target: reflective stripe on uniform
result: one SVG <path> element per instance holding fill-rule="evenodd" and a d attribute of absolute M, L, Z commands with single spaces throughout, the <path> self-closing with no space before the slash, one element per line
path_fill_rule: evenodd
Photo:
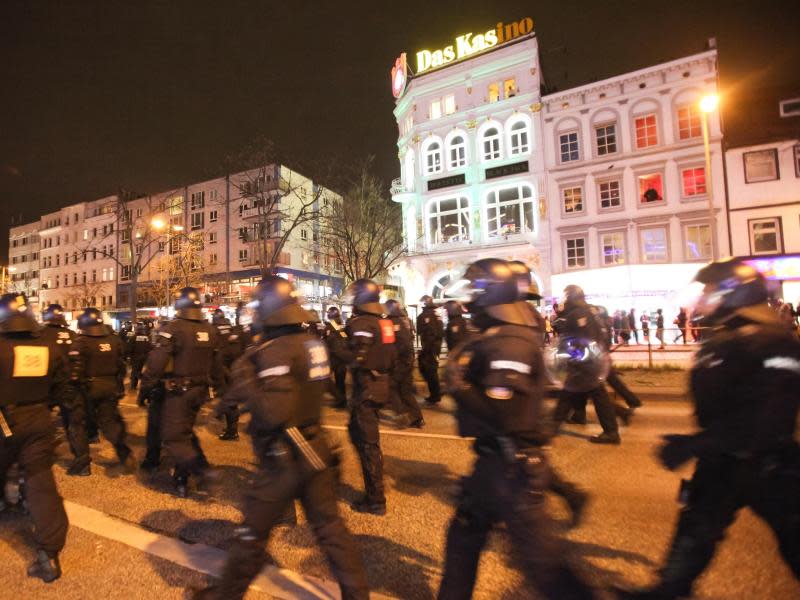
<path fill-rule="evenodd" d="M 257 375 L 261 378 L 272 377 L 284 375 L 290 373 L 290 367 L 287 365 L 283 365 L 279 366 L 273 367 L 260 371 Z"/>
<path fill-rule="evenodd" d="M 763 364 L 765 368 L 772 369 L 787 370 L 796 373 L 800 373 L 800 361 L 792 357 L 776 356 L 765 360 Z"/>
<path fill-rule="evenodd" d="M 357 331 L 352 334 L 355 336 L 360 336 L 372 338 L 374 337 L 374 334 L 370 332 L 366 331 Z"/>
<path fill-rule="evenodd" d="M 168 339 L 172 337 L 172 334 L 171 334 L 167 332 L 159 332 L 159 336 L 160 335 Z"/>
<path fill-rule="evenodd" d="M 531 374 L 531 366 L 518 361 L 498 360 L 500 361 L 491 361 L 490 365 L 490 369 L 495 370 L 512 370 L 524 374 Z"/>

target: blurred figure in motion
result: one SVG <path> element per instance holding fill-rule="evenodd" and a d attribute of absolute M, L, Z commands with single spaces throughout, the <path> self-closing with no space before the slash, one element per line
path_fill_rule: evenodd
<path fill-rule="evenodd" d="M 448 300 L 444 305 L 448 318 L 445 334 L 445 339 L 448 351 L 451 351 L 457 346 L 464 341 L 469 334 L 467 321 L 464 317 L 464 310 L 462 305 L 456 300 Z"/>
<path fill-rule="evenodd" d="M 444 331 L 442 321 L 438 314 L 432 296 L 426 295 L 419 300 L 423 305 L 423 309 L 417 318 L 417 332 L 420 338 L 421 348 L 418 354 L 419 370 L 429 389 L 429 395 L 425 400 L 428 405 L 438 404 L 441 400 L 441 395 L 438 368 Z"/>
<path fill-rule="evenodd" d="M 325 339 L 331 362 L 332 374 L 330 390 L 334 397 L 333 407 L 341 409 L 347 407 L 346 383 L 347 365 L 340 357 L 344 348 L 348 346 L 348 339 L 339 307 L 331 306 L 326 310 L 327 321 L 325 325 Z"/>
<path fill-rule="evenodd" d="M 413 382 L 414 353 L 413 346 L 413 335 L 409 319 L 402 305 L 396 299 L 391 299 L 386 302 L 387 313 L 394 326 L 396 351 L 397 358 L 392 366 L 390 376 L 390 403 L 397 416 L 396 425 L 400 427 L 407 427 L 422 428 L 424 424 L 423 416 L 416 398 Z"/>

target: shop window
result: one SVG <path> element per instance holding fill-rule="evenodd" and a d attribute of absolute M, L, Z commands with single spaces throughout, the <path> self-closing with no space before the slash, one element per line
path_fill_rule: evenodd
<path fill-rule="evenodd" d="M 701 167 L 682 169 L 681 174 L 683 197 L 689 197 L 705 195 L 706 193 L 705 168 Z"/>
<path fill-rule="evenodd" d="M 661 173 L 653 173 L 638 176 L 639 199 L 641 204 L 651 204 L 663 201 L 663 177 Z"/>
<path fill-rule="evenodd" d="M 599 182 L 598 190 L 601 210 L 608 210 L 622 207 L 621 190 L 621 182 L 618 180 Z"/>
<path fill-rule="evenodd" d="M 513 77 L 504 81 L 503 85 L 504 89 L 504 98 L 511 98 L 515 96 L 517 92 L 516 80 Z"/>
<path fill-rule="evenodd" d="M 650 228 L 641 230 L 642 261 L 650 263 L 668 262 L 667 231 L 665 227 L 658 227 L 656 228 Z"/>
<path fill-rule="evenodd" d="M 442 115 L 442 100 L 438 98 L 431 101 L 429 107 L 429 119 L 434 120 L 440 118 Z"/>
<path fill-rule="evenodd" d="M 595 127 L 597 150 L 598 156 L 602 156 L 615 153 L 617 152 L 616 130 L 616 126 L 614 123 Z"/>
<path fill-rule="evenodd" d="M 434 245 L 452 242 L 464 242 L 470 240 L 470 211 L 468 198 L 461 196 L 452 198 L 435 199 L 428 204 L 428 238 L 430 243 Z"/>
<path fill-rule="evenodd" d="M 529 152 L 529 139 L 528 126 L 526 122 L 520 120 L 513 123 L 510 129 L 510 154 L 513 155 L 524 154 Z"/>
<path fill-rule="evenodd" d="M 438 173 L 442 171 L 442 157 L 441 146 L 439 142 L 431 142 L 425 151 L 425 166 L 427 175 Z"/>
<path fill-rule="evenodd" d="M 711 230 L 709 225 L 705 224 L 694 224 L 685 226 L 686 260 L 706 260 L 710 259 L 712 255 L 711 240 Z"/>
<path fill-rule="evenodd" d="M 563 212 L 566 214 L 571 214 L 580 213 L 584 210 L 582 194 L 582 187 L 579 186 L 562 188 L 562 200 Z"/>
<path fill-rule="evenodd" d="M 496 102 L 500 100 L 500 87 L 498 83 L 491 83 L 488 87 L 488 102 L 492 103 Z"/>
<path fill-rule="evenodd" d="M 491 191 L 486 197 L 487 233 L 488 238 L 504 237 L 504 236 L 530 233 L 534 231 L 534 205 L 532 189 L 529 185 L 520 185 Z"/>
<path fill-rule="evenodd" d="M 449 146 L 449 168 L 453 169 L 465 166 L 466 164 L 466 144 L 464 136 L 458 135 L 451 139 Z"/>
<path fill-rule="evenodd" d="M 745 152 L 743 155 L 745 178 L 745 183 L 754 183 L 779 179 L 779 175 L 777 149 L 773 149 Z"/>
<path fill-rule="evenodd" d="M 575 131 L 560 134 L 559 139 L 561 163 L 579 160 L 579 150 L 578 133 Z"/>
<path fill-rule="evenodd" d="M 781 220 L 778 216 L 773 218 L 755 219 L 748 220 L 748 224 L 750 239 L 751 254 L 755 255 L 766 254 L 773 254 L 782 252 L 781 227 Z"/>
<path fill-rule="evenodd" d="M 610 233 L 604 233 L 600 236 L 602 261 L 604 266 L 616 265 L 625 263 L 625 236 L 624 232 L 612 232 Z"/>
<path fill-rule="evenodd" d="M 577 237 L 575 238 L 569 238 L 565 239 L 565 248 L 566 268 L 569 269 L 585 268 L 587 264 L 586 255 L 586 237 Z"/>
<path fill-rule="evenodd" d="M 501 155 L 500 146 L 500 133 L 498 127 L 490 127 L 484 132 L 482 137 L 483 159 L 485 161 L 499 159 Z"/>
<path fill-rule="evenodd" d="M 677 113 L 678 119 L 678 131 L 680 140 L 696 138 L 702 136 L 701 118 L 702 118 L 699 107 L 695 104 L 690 104 L 678 109 Z"/>
<path fill-rule="evenodd" d="M 656 114 L 649 114 L 635 118 L 635 126 L 636 148 L 641 149 L 657 145 L 658 143 L 657 124 Z"/>

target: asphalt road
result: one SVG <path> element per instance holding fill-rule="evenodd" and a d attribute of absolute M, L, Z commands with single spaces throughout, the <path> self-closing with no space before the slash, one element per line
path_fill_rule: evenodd
<path fill-rule="evenodd" d="M 576 530 L 567 530 L 565 509 L 557 498 L 547 500 L 569 556 L 598 584 L 644 585 L 652 581 L 668 545 L 679 507 L 675 503 L 680 477 L 690 475 L 690 467 L 676 474 L 665 471 L 654 462 L 652 453 L 660 434 L 692 430 L 689 406 L 674 397 L 659 400 L 651 396 L 630 427 L 622 429 L 623 443 L 618 447 L 597 447 L 585 439 L 598 431 L 597 425 L 568 426 L 551 449 L 552 460 L 560 472 L 593 494 L 584 523 Z M 468 441 L 457 438 L 448 401 L 441 407 L 425 408 L 426 429 L 397 431 L 387 424 L 382 443 L 385 457 L 389 512 L 384 518 L 353 513 L 346 504 L 363 489 L 357 459 L 344 431 L 345 413 L 326 410 L 325 421 L 344 449 L 340 511 L 358 541 L 373 590 L 383 595 L 411 599 L 433 599 L 441 576 L 446 527 L 453 514 L 453 496 L 459 477 L 468 471 L 473 458 Z M 65 476 L 69 456 L 66 444 L 60 444 L 55 472 L 62 495 L 77 506 L 88 507 L 167 540 L 181 540 L 191 546 L 225 549 L 240 517 L 237 501 L 253 467 L 250 443 L 244 434 L 239 442 L 221 442 L 215 438 L 221 426 L 204 411 L 198 433 L 209 459 L 223 471 L 227 489 L 214 500 L 196 494 L 186 501 L 171 496 L 167 468 L 145 483 L 116 471 L 112 447 L 105 441 L 93 447 L 93 475 L 86 479 Z M 62 558 L 65 575 L 51 586 L 26 578 L 23 569 L 32 556 L 28 520 L 14 512 L 0 514 L 0 598 L 182 598 L 182 588 L 209 580 L 204 574 L 153 555 L 148 547 L 138 548 L 133 538 L 115 542 L 111 531 L 93 533 L 73 522 Z M 712 564 L 697 586 L 696 598 L 800 599 L 800 585 L 781 561 L 771 532 L 746 509 L 740 514 Z M 333 579 L 300 510 L 300 525 L 276 529 L 268 549 L 277 564 L 302 576 Z M 535 598 L 510 562 L 506 536 L 501 530 L 492 536 L 481 561 L 475 598 Z M 142 456 L 145 415 L 129 395 L 122 407 L 135 451 Z M 265 599 L 271 595 L 253 591 L 247 598 Z"/>

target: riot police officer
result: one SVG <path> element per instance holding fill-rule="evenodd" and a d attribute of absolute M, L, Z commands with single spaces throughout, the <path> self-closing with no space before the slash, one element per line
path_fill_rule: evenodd
<path fill-rule="evenodd" d="M 338 349 L 339 357 L 350 366 L 353 379 L 353 395 L 348 432 L 360 458 L 365 487 L 365 496 L 352 504 L 353 510 L 380 515 L 385 514 L 386 510 L 383 476 L 383 459 L 380 447 L 379 428 L 379 410 L 388 402 L 389 390 L 389 370 L 395 358 L 395 334 L 392 322 L 386 318 L 386 309 L 379 301 L 380 292 L 376 283 L 366 279 L 359 279 L 351 284 L 346 293 L 353 305 L 353 315 L 348 321 L 346 329 L 349 343 L 347 347 Z"/>
<path fill-rule="evenodd" d="M 467 322 L 464 318 L 464 310 L 461 304 L 455 300 L 448 300 L 444 306 L 448 316 L 448 320 L 445 332 L 445 340 L 449 351 L 452 351 L 456 346 L 464 341 L 468 335 Z"/>
<path fill-rule="evenodd" d="M 343 598 L 368 599 L 369 592 L 363 565 L 355 544 L 338 513 L 335 492 L 337 479 L 338 461 L 325 433 L 320 426 L 322 399 L 331 372 L 324 342 L 308 335 L 303 325 L 312 317 L 299 305 L 294 285 L 279 276 L 268 276 L 261 281 L 254 294 L 256 318 L 262 328 L 262 344 L 252 347 L 234 363 L 231 386 L 225 394 L 225 402 L 245 402 L 252 417 L 249 429 L 259 466 L 254 483 L 245 493 L 244 520 L 230 551 L 219 583 L 194 595 L 196 599 L 234 600 L 243 598 L 250 583 L 266 562 L 265 546 L 273 528 L 296 498 L 300 499 L 318 542 L 326 554 L 340 585 Z"/>
<path fill-rule="evenodd" d="M 589 438 L 591 442 L 602 444 L 620 444 L 620 439 L 614 406 L 605 387 L 605 377 L 598 378 L 595 372 L 587 372 L 581 365 L 569 365 L 569 370 L 554 413 L 554 419 L 558 424 L 564 421 L 573 407 L 581 405 L 587 396 L 592 399 L 597 416 L 603 430 L 601 434 Z M 556 324 L 556 329 L 562 339 L 573 339 L 579 342 L 594 343 L 603 348 L 604 334 L 595 316 L 591 306 L 586 302 L 583 290 L 578 285 L 568 285 L 564 291 L 564 309 Z"/>
<path fill-rule="evenodd" d="M 56 442 L 48 405 L 52 397 L 68 400 L 71 390 L 67 382 L 67 367 L 63 354 L 58 347 L 41 334 L 25 297 L 17 294 L 5 294 L 0 299 L 0 382 L 3 392 L 0 396 L 0 490 L 5 489 L 5 477 L 10 466 L 17 461 L 24 471 L 27 506 L 34 524 L 34 537 L 37 548 L 35 560 L 28 570 L 28 574 L 49 583 L 59 578 L 61 571 L 58 555 L 64 546 L 68 527 L 67 517 L 52 472 Z"/>
<path fill-rule="evenodd" d="M 347 407 L 346 384 L 347 364 L 340 357 L 342 353 L 341 349 L 346 348 L 348 344 L 348 338 L 339 308 L 331 305 L 327 310 L 327 321 L 325 325 L 325 340 L 330 355 L 332 374 L 330 390 L 334 397 L 333 408 L 343 408 Z"/>
<path fill-rule="evenodd" d="M 166 324 L 159 330 L 158 339 L 147 360 L 142 379 L 141 397 L 146 398 L 163 383 L 165 393 L 161 418 L 161 435 L 163 444 L 175 461 L 174 480 L 176 494 L 181 497 L 188 496 L 188 480 L 190 475 L 202 477 L 208 473 L 209 465 L 193 430 L 197 415 L 202 405 L 208 400 L 210 383 L 218 393 L 223 390 L 224 379 L 217 330 L 203 318 L 200 294 L 196 288 L 187 287 L 182 289 L 175 303 L 176 318 Z M 156 461 L 156 447 L 148 447 L 148 457 Z"/>
<path fill-rule="evenodd" d="M 150 338 L 150 331 L 147 323 L 139 320 L 131 333 L 134 335 L 129 336 L 128 355 L 131 364 L 130 385 L 131 392 L 137 389 L 143 367 L 149 353 L 152 348 L 152 344 Z"/>
<path fill-rule="evenodd" d="M 135 470 L 136 464 L 126 440 L 126 428 L 118 409 L 118 401 L 124 394 L 125 367 L 122 344 L 118 336 L 108 330 L 98 309 L 89 307 L 78 318 L 79 334 L 69 352 L 70 380 L 77 389 L 76 399 L 70 410 L 70 424 L 68 433 L 75 457 L 67 472 L 71 475 L 89 476 L 91 463 L 86 426 L 87 407 L 92 407 L 100 429 L 108 441 L 113 445 L 120 463 L 129 471 Z"/>
<path fill-rule="evenodd" d="M 699 324 L 713 328 L 697 352 L 689 378 L 700 432 L 687 435 L 667 435 L 659 453 L 660 460 L 670 471 L 697 457 L 694 475 L 685 489 L 686 506 L 682 509 L 669 553 L 657 584 L 651 589 L 623 596 L 661 600 L 689 596 L 694 582 L 712 560 L 718 545 L 740 508 L 748 507 L 768 524 L 777 538 L 779 550 L 796 577 L 800 578 L 800 449 L 795 435 L 800 399 L 800 341 L 784 328 L 769 306 L 766 280 L 755 268 L 736 258 L 711 263 L 699 271 L 695 280 L 705 287 L 694 312 Z"/>
<path fill-rule="evenodd" d="M 242 331 L 240 325 L 232 326 L 222 310 L 218 308 L 212 313 L 212 323 L 216 329 L 219 336 L 221 359 L 224 369 L 224 374 L 226 385 L 230 382 L 230 370 L 235 359 L 239 357 L 244 351 Z M 224 431 L 219 435 L 219 439 L 225 441 L 234 441 L 239 439 L 238 428 L 239 415 L 238 406 L 226 404 L 220 415 L 223 419 L 225 424 Z"/>
<path fill-rule="evenodd" d="M 43 338 L 47 339 L 49 343 L 55 346 L 57 350 L 61 353 L 66 364 L 68 361 L 68 353 L 71 348 L 76 336 L 75 332 L 68 328 L 62 306 L 58 304 L 49 304 L 42 313 L 42 321 L 44 326 L 41 332 Z M 67 433 L 69 425 L 69 406 L 61 399 L 52 399 L 51 402 L 55 401 L 59 408 L 63 428 Z"/>
<path fill-rule="evenodd" d="M 474 293 L 468 307 L 480 335 L 467 341 L 448 362 L 447 388 L 456 401 L 460 435 L 476 438 L 474 448 L 478 456 L 471 474 L 463 479 L 456 515 L 448 530 L 444 574 L 439 592 L 439 599 L 471 598 L 481 551 L 494 524 L 505 523 L 515 552 L 519 555 L 525 572 L 544 598 L 591 598 L 587 587 L 567 565 L 544 504 L 548 470 L 543 446 L 549 439 L 543 421 L 543 378 L 540 336 L 531 312 L 518 302 L 518 287 L 512 272 L 504 260 L 482 259 L 472 264 L 465 273 Z"/>
<path fill-rule="evenodd" d="M 398 426 L 420 428 L 424 427 L 424 419 L 415 395 L 413 381 L 414 354 L 413 343 L 413 335 L 410 322 L 405 311 L 400 302 L 394 299 L 389 299 L 385 305 L 395 331 L 396 359 L 392 366 L 390 373 L 390 403 L 393 409 L 398 416 L 397 422 Z"/>
<path fill-rule="evenodd" d="M 418 361 L 420 372 L 429 388 L 429 395 L 426 399 L 427 404 L 438 404 L 441 400 L 441 394 L 438 370 L 441 347 L 444 331 L 442 322 L 436 311 L 436 307 L 431 296 L 427 295 L 422 297 L 420 301 L 423 305 L 423 309 L 417 318 L 417 332 L 420 338 L 421 348 L 418 354 Z"/>

